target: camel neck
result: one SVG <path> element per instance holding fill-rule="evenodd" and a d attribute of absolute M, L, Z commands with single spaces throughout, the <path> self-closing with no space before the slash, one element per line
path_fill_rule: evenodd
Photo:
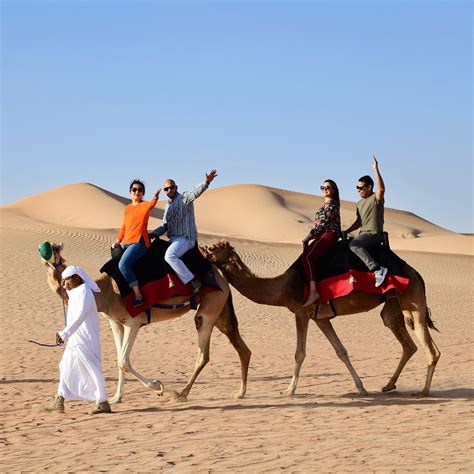
<path fill-rule="evenodd" d="M 283 275 L 272 278 L 261 278 L 254 275 L 242 261 L 238 258 L 237 262 L 222 268 L 223 273 L 229 281 L 242 295 L 259 304 L 265 304 L 275 306 L 282 306 L 282 299 L 287 278 Z"/>

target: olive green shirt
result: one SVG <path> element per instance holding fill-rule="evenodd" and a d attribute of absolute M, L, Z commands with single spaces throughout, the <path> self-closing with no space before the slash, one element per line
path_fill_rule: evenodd
<path fill-rule="evenodd" d="M 360 233 L 378 234 L 383 232 L 384 216 L 384 199 L 377 201 L 375 192 L 370 197 L 360 200 L 357 204 L 357 214 L 361 222 Z"/>

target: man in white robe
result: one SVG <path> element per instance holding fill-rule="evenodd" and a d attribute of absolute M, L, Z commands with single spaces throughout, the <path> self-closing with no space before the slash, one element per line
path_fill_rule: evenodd
<path fill-rule="evenodd" d="M 81 267 L 69 266 L 63 272 L 64 287 L 67 291 L 68 297 L 67 323 L 65 328 L 56 334 L 56 342 L 60 345 L 67 343 L 60 365 L 60 379 L 57 393 L 44 408 L 47 411 L 53 411 L 64 412 L 64 400 L 87 400 L 96 402 L 96 407 L 88 413 L 92 414 L 111 413 L 105 386 L 105 380 L 102 373 L 99 331 L 99 317 L 93 292 L 100 292 L 99 287 Z"/>

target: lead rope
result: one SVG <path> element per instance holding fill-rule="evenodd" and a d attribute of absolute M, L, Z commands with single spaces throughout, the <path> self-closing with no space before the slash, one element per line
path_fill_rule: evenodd
<path fill-rule="evenodd" d="M 63 312 L 64 320 L 64 325 L 66 328 L 67 322 L 66 310 L 65 306 L 64 287 L 60 284 L 61 290 L 61 296 Z M 32 340 L 28 340 L 28 342 L 33 343 L 42 347 L 58 347 L 62 346 L 65 342 L 58 344 L 59 343 L 49 344 L 42 343 Z M 55 273 L 60 274 L 55 266 L 49 262 L 47 264 L 53 269 Z"/>

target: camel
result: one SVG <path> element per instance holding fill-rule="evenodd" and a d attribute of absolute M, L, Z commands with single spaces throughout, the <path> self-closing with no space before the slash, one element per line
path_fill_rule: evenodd
<path fill-rule="evenodd" d="M 228 280 L 242 295 L 259 304 L 286 307 L 295 315 L 297 338 L 294 373 L 286 393 L 291 396 L 295 393 L 302 364 L 306 355 L 306 343 L 309 320 L 313 319 L 335 350 L 337 355 L 348 369 L 361 396 L 368 395 L 361 380 L 351 364 L 347 351 L 339 339 L 330 321 L 334 314 L 329 304 L 321 304 L 316 317 L 315 306 L 303 307 L 304 282 L 298 272 L 291 267 L 282 275 L 272 278 L 260 278 L 253 274 L 243 262 L 233 247 L 225 239 L 217 243 L 202 249 L 208 259 L 220 269 Z M 384 325 L 390 329 L 402 346 L 403 350 L 398 366 L 386 386 L 382 387 L 382 392 L 387 392 L 395 389 L 397 381 L 405 365 L 418 348 L 406 329 L 405 323 L 414 330 L 425 352 L 428 362 L 428 367 L 425 385 L 419 395 L 428 397 L 435 368 L 440 356 L 440 352 L 430 335 L 429 328 L 435 329 L 426 303 L 425 284 L 420 274 L 407 264 L 404 270 L 410 280 L 407 290 L 403 295 L 392 290 L 388 293 L 387 300 L 382 308 L 381 315 Z M 336 316 L 362 313 L 370 310 L 381 304 L 379 295 L 352 291 L 349 295 L 333 300 Z"/>
<path fill-rule="evenodd" d="M 212 331 L 215 326 L 228 337 L 230 342 L 238 353 L 241 366 L 241 385 L 236 397 L 243 398 L 246 392 L 248 370 L 251 352 L 240 335 L 229 286 L 227 281 L 214 267 L 216 281 L 222 290 L 203 294 L 194 319 L 198 335 L 198 351 L 194 371 L 178 397 L 179 400 L 185 401 L 198 375 L 209 361 L 210 341 Z M 94 294 L 99 312 L 103 313 L 108 319 L 112 330 L 116 347 L 117 360 L 119 369 L 117 392 L 108 402 L 113 403 L 118 403 L 122 401 L 124 390 L 125 373 L 129 373 L 137 379 L 146 387 L 156 391 L 157 395 L 162 395 L 165 389 L 159 380 L 147 379 L 133 368 L 130 361 L 130 355 L 139 330 L 143 326 L 147 324 L 147 318 L 145 312 L 132 318 L 123 303 L 116 284 L 108 275 L 102 274 L 95 280 L 101 291 Z M 61 255 L 63 244 L 52 244 L 54 256 L 53 264 L 42 259 L 47 266 L 47 281 L 50 288 L 61 297 L 61 273 L 66 267 L 65 260 Z M 166 321 L 182 316 L 190 311 L 190 307 L 187 303 L 184 307 L 172 309 L 151 308 L 151 323 Z M 168 299 L 161 303 L 169 305 L 179 305 L 189 302 L 189 297 L 181 296 Z"/>

